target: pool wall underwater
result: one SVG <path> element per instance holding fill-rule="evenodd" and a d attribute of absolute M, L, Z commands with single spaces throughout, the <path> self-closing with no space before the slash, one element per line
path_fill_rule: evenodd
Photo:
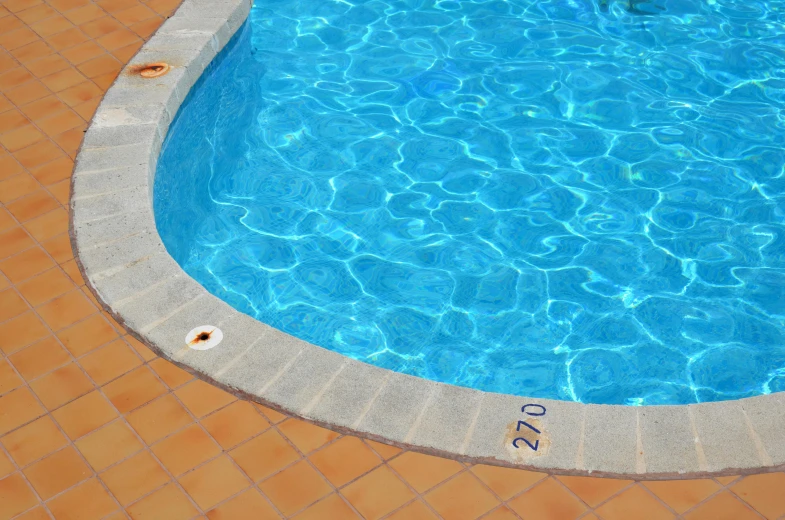
<path fill-rule="evenodd" d="M 230 391 L 333 428 L 448 457 L 562 473 L 657 478 L 781 471 L 785 466 L 785 392 L 732 401 L 672 406 L 630 406 L 594 405 L 492 393 L 435 382 L 375 367 L 308 343 L 266 325 L 230 307 L 191 278 L 167 252 L 155 227 L 152 192 L 158 157 L 170 124 L 194 84 L 247 18 L 252 4 L 246 0 L 187 0 L 130 62 L 103 100 L 85 137 L 73 174 L 71 235 L 85 279 L 105 308 L 135 336 L 167 359 Z M 222 342 L 208 351 L 189 348 L 184 339 L 191 329 L 210 324 L 223 330 Z M 153 63 L 168 63 L 168 73 L 151 79 L 139 76 L 140 70 Z"/>

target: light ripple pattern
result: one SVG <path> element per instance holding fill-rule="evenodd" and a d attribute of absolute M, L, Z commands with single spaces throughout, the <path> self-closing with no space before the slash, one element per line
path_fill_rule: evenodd
<path fill-rule="evenodd" d="M 248 22 L 203 76 L 181 109 L 159 160 L 154 192 L 157 226 L 168 250 L 190 275 L 237 309 L 304 340 L 378 366 L 442 382 L 509 394 L 608 404 L 680 404 L 741 398 L 785 389 L 785 0 L 444 0 L 257 0 Z"/>

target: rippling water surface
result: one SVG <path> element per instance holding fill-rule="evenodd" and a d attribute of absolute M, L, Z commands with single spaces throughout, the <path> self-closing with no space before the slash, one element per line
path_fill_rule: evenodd
<path fill-rule="evenodd" d="M 727 399 L 785 390 L 785 46 L 785 0 L 658 0 L 654 3 L 622 0 L 483 1 L 373 0 L 257 0 L 247 24 L 193 91 L 172 128 L 158 167 L 155 189 L 156 221 L 167 248 L 190 275 L 236 308 L 300 338 L 369 363 L 426 378 L 490 391 L 595 403 L 676 404 Z"/>

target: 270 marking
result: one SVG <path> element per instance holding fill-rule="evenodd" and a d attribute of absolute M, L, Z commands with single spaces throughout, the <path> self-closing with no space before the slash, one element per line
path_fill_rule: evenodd
<path fill-rule="evenodd" d="M 544 406 L 537 404 L 527 404 L 522 407 L 521 412 L 533 417 L 540 417 L 546 415 L 546 409 Z M 521 440 L 530 448 L 534 451 L 537 451 L 539 447 L 539 439 L 535 440 L 534 445 L 530 441 L 523 437 L 517 437 L 512 442 L 512 444 L 516 449 L 522 447 L 518 444 Z M 542 433 L 539 429 L 523 420 L 519 420 L 516 427 L 516 431 L 520 432 L 523 425 L 538 434 Z M 539 409 L 539 412 L 526 411 L 530 407 L 534 407 Z"/>

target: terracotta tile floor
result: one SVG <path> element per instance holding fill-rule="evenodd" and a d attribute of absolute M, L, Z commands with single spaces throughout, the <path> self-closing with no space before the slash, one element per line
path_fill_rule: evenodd
<path fill-rule="evenodd" d="M 234 397 L 187 374 L 140 345 L 99 308 L 77 270 L 67 234 L 69 179 L 82 134 L 102 95 L 124 64 L 176 6 L 180 0 L 1 0 L 0 5 L 0 385 L 0 520 L 79 519 L 285 519 L 309 520 L 352 519 L 429 520 L 645 519 L 732 520 L 785 518 L 785 473 L 686 481 L 651 482 L 565 477 L 479 465 L 470 466 L 332 432 Z"/>

